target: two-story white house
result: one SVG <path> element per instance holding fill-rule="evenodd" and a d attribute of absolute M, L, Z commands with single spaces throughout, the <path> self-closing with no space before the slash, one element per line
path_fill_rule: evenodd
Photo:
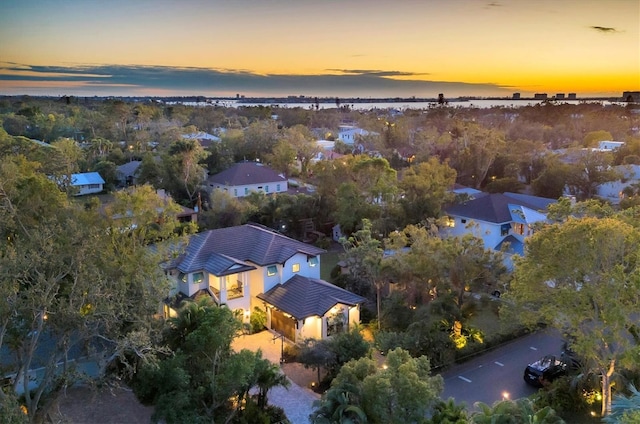
<path fill-rule="evenodd" d="M 366 299 L 320 279 L 320 255 L 324 250 L 287 237 L 269 228 L 255 224 L 246 225 L 212 230 L 191 236 L 184 252 L 165 266 L 165 270 L 174 278 L 175 286 L 165 305 L 165 316 L 171 316 L 182 301 L 188 298 L 194 299 L 200 296 L 210 296 L 217 305 L 223 305 L 241 314 L 246 323 L 255 307 L 266 311 L 268 328 L 278 332 L 294 342 L 309 338 L 321 339 L 360 323 L 360 306 Z"/>
<path fill-rule="evenodd" d="M 343 142 L 348 145 L 354 145 L 358 136 L 365 136 L 371 133 L 364 129 L 355 126 L 347 125 L 341 125 L 338 132 L 337 139 Z"/>
<path fill-rule="evenodd" d="M 234 197 L 243 197 L 247 196 L 252 192 L 262 192 L 266 194 L 279 193 L 288 191 L 288 182 L 285 176 L 266 166 L 260 163 L 256 162 L 243 161 L 235 164 L 231 167 L 223 171 L 208 178 L 207 183 L 212 189 L 225 191 Z"/>
<path fill-rule="evenodd" d="M 557 200 L 508 192 L 503 194 L 487 194 L 476 197 L 463 203 L 444 208 L 448 219 L 448 225 L 444 233 L 449 236 L 460 236 L 470 233 L 483 240 L 485 248 L 489 249 L 500 250 L 508 243 L 507 253 L 524 255 L 524 239 L 534 233 L 534 224 L 547 221 L 546 210 L 549 204 L 555 203 Z"/>

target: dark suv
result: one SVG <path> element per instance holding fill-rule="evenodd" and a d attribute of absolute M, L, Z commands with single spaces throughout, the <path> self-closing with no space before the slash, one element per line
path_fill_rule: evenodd
<path fill-rule="evenodd" d="M 563 361 L 551 355 L 547 355 L 539 360 L 527 366 L 524 373 L 524 381 L 533 386 L 540 388 L 550 383 L 555 379 L 567 373 L 567 364 Z"/>

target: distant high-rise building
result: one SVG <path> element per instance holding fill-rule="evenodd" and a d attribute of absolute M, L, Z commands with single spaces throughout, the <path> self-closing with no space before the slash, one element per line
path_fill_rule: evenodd
<path fill-rule="evenodd" d="M 514 100 L 519 100 L 521 96 L 521 94 L 519 93 L 513 93 L 512 98 Z"/>
<path fill-rule="evenodd" d="M 535 93 L 534 95 L 534 99 L 539 100 L 546 100 L 548 96 L 547 97 L 547 93 Z"/>
<path fill-rule="evenodd" d="M 571 100 L 576 100 L 577 96 L 576 97 L 576 93 L 569 93 L 568 95 L 568 99 Z"/>
<path fill-rule="evenodd" d="M 557 101 L 558 100 L 563 100 L 565 98 L 565 94 L 563 93 L 557 93 L 555 97 Z"/>

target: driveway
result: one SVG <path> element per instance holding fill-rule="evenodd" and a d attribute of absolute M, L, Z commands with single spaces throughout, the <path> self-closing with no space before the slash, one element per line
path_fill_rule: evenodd
<path fill-rule="evenodd" d="M 268 403 L 282 408 L 292 424 L 309 424 L 309 416 L 313 410 L 312 403 L 321 397 L 309 389 L 300 386 L 288 377 L 291 384 L 288 389 L 277 387 L 270 390 L 268 396 Z M 237 352 L 243 349 L 247 349 L 253 351 L 262 350 L 263 357 L 275 364 L 280 364 L 282 348 L 292 344 L 285 340 L 283 341 L 279 334 L 266 330 L 259 333 L 250 335 L 245 335 L 235 338 L 232 344 L 232 349 Z"/>

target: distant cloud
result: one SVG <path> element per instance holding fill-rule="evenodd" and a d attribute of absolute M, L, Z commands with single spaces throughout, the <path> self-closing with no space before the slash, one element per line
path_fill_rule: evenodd
<path fill-rule="evenodd" d="M 283 96 L 292 95 L 358 97 L 436 97 L 439 92 L 449 97 L 466 96 L 501 96 L 509 94 L 506 87 L 491 83 L 479 84 L 456 82 L 428 81 L 406 78 L 425 74 L 397 71 L 333 69 L 333 73 L 321 75 L 259 74 L 244 70 L 183 67 L 123 65 L 94 65 L 40 66 L 0 62 L 0 94 L 74 95 L 81 96 L 103 95 L 134 96 L 200 95 L 209 97 L 243 95 L 250 96 Z M 400 80 L 388 77 L 405 77 Z"/>
<path fill-rule="evenodd" d="M 409 76 L 430 75 L 427 73 L 420 73 L 397 71 L 368 70 L 361 70 L 339 69 L 327 69 L 327 71 L 334 72 L 339 72 L 343 74 L 359 75 L 364 76 L 386 77 L 401 76 Z"/>
<path fill-rule="evenodd" d="M 605 33 L 616 33 L 621 32 L 616 29 L 617 28 L 610 27 L 594 26 L 590 26 L 590 29 L 592 29 L 598 32 Z"/>

